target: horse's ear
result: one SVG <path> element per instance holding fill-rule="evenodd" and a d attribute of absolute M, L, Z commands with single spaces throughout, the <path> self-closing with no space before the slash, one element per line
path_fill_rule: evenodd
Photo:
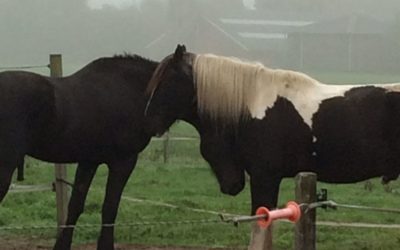
<path fill-rule="evenodd" d="M 179 61 L 183 59 L 183 56 L 186 51 L 186 49 L 185 45 L 182 45 L 178 44 L 174 54 L 174 57 L 173 57 L 175 61 Z"/>

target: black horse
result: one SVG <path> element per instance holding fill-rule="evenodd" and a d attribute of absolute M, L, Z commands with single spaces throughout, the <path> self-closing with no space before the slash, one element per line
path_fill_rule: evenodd
<path fill-rule="evenodd" d="M 66 163 L 78 162 L 74 185 L 68 209 L 67 225 L 75 225 L 78 218 L 83 211 L 87 192 L 99 164 L 107 163 L 109 171 L 105 197 L 102 209 L 102 224 L 114 224 L 122 191 L 136 163 L 138 153 L 142 151 L 149 142 L 152 135 L 145 131 L 144 110 L 146 104 L 145 89 L 158 63 L 135 55 L 133 56 L 118 56 L 111 58 L 103 58 L 96 60 L 71 76 L 62 78 L 50 78 L 31 73 L 19 71 L 11 71 L 0 73 L 0 201 L 2 201 L 8 190 L 14 170 L 23 164 L 25 154 L 47 162 Z M 101 232 L 98 242 L 98 249 L 113 249 L 114 227 L 101 227 Z M 74 228 L 64 228 L 59 236 L 54 249 L 70 249 Z"/>
<path fill-rule="evenodd" d="M 302 171 L 312 171 L 317 173 L 320 181 L 335 183 L 351 183 L 375 177 L 382 176 L 384 182 L 396 179 L 400 172 L 400 84 L 368 85 L 325 85 L 302 73 L 285 70 L 272 70 L 258 63 L 244 62 L 234 58 L 229 58 L 213 55 L 198 55 L 186 52 L 185 46 L 178 46 L 174 54 L 167 57 L 159 64 L 146 91 L 151 95 L 146 110 L 146 115 L 151 121 L 151 130 L 155 133 L 162 133 L 177 119 L 183 119 L 198 128 L 202 141 L 214 141 L 214 148 L 210 149 L 215 160 L 221 152 L 221 158 L 232 163 L 229 168 L 220 164 L 210 164 L 218 176 L 233 176 L 230 181 L 218 178 L 223 192 L 236 195 L 243 187 L 240 171 L 247 171 L 250 176 L 252 203 L 252 214 L 259 206 L 276 207 L 280 181 L 285 177 L 291 177 Z"/>

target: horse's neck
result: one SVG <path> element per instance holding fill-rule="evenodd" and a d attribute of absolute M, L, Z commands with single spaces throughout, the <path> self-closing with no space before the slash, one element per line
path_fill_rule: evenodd
<path fill-rule="evenodd" d="M 128 82 L 135 88 L 140 92 L 144 92 L 145 88 L 153 73 L 158 64 L 157 62 L 154 62 L 140 58 L 105 58 L 93 62 L 74 74 L 68 77 L 62 78 L 62 81 L 68 82 L 72 82 L 77 84 L 81 84 L 81 81 L 76 81 L 76 79 L 87 79 L 88 81 L 92 81 L 89 79 L 98 79 L 99 77 L 104 80 L 108 78 L 111 79 Z M 115 82 L 115 84 L 125 84 L 122 82 Z"/>

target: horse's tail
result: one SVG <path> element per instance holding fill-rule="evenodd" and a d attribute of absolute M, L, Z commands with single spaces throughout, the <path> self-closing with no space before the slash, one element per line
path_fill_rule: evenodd
<path fill-rule="evenodd" d="M 23 181 L 24 179 L 24 163 L 20 164 L 19 165 L 17 168 L 17 181 Z"/>

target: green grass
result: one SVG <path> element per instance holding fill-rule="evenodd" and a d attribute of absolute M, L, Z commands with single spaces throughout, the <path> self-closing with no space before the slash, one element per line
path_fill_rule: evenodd
<path fill-rule="evenodd" d="M 125 200 L 121 200 L 117 223 L 138 222 L 175 221 L 210 219 L 218 219 L 215 215 L 192 212 L 185 208 L 196 208 L 236 214 L 249 214 L 250 204 L 248 185 L 244 191 L 236 197 L 227 196 L 220 193 L 218 185 L 209 168 L 199 155 L 198 141 L 171 141 L 168 164 L 164 164 L 160 153 L 162 149 L 162 141 L 154 141 L 141 155 L 137 167 L 124 192 L 125 197 L 136 198 L 173 204 L 180 208 L 172 208 Z M 116 241 L 122 243 L 134 243 L 152 245 L 173 245 L 246 248 L 250 234 L 250 225 L 243 224 L 236 228 L 229 224 L 193 224 L 183 225 L 179 224 L 131 227 L 116 227 Z M 32 193 L 9 193 L 0 207 L 0 226 L 38 225 L 55 224 L 55 193 L 48 191 Z M 335 228 L 320 226 L 317 233 L 317 249 L 398 249 L 400 242 L 400 231 L 393 229 L 379 229 Z M 341 203 L 366 205 L 379 207 L 400 208 L 400 181 L 391 184 L 392 191 L 387 193 L 376 178 L 372 183 L 372 191 L 364 190 L 364 182 L 348 185 L 332 185 L 320 183 L 318 188 L 329 188 L 329 198 Z M 318 220 L 328 221 L 400 224 L 400 215 L 342 209 L 325 211 L 321 209 L 318 213 Z M 80 224 L 100 224 L 100 214 L 108 168 L 101 166 L 92 185 L 86 205 L 86 210 L 79 220 Z M 47 164 L 28 158 L 27 163 L 25 184 L 49 184 L 53 181 L 54 168 Z M 277 249 L 285 249 L 292 248 L 293 240 L 293 225 L 288 223 L 276 223 L 274 230 L 274 243 Z M 54 229 L 46 230 L 0 231 L 0 237 L 32 237 L 47 240 L 50 245 L 54 240 Z M 95 242 L 98 234 L 98 227 L 92 228 L 77 228 L 73 244 Z M 283 205 L 294 197 L 294 184 L 292 179 L 285 179 L 282 184 L 279 204 Z M 196 135 L 193 129 L 183 123 L 179 123 L 171 129 L 171 134 Z M 73 179 L 74 166 L 70 166 L 69 171 L 70 179 Z"/>

